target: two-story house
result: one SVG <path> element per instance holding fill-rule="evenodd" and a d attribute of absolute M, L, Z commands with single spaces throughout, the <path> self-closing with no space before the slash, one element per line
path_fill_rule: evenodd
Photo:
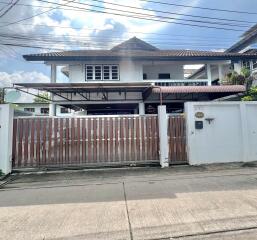
<path fill-rule="evenodd" d="M 16 88 L 30 88 L 50 92 L 52 101 L 50 111 L 50 115 L 56 115 L 56 105 L 60 105 L 73 109 L 84 109 L 84 114 L 142 114 L 155 113 L 158 105 L 166 104 L 168 112 L 182 112 L 184 102 L 189 101 L 207 101 L 246 91 L 244 85 L 222 85 L 221 81 L 227 73 L 233 69 L 240 69 L 243 61 L 245 61 L 257 59 L 257 53 L 234 53 L 188 50 L 161 50 L 135 37 L 134 37 L 108 50 L 82 50 L 24 55 L 26 61 L 44 61 L 47 65 L 51 66 L 51 83 L 28 83 L 18 84 Z M 205 65 L 205 70 L 201 78 L 189 79 L 186 76 L 185 66 L 194 65 Z M 56 71 L 58 65 L 63 67 L 63 73 L 69 77 L 69 83 L 62 83 L 58 82 Z"/>

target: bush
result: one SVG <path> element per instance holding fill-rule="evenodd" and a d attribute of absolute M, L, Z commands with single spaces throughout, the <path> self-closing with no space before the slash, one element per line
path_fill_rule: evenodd
<path fill-rule="evenodd" d="M 4 175 L 3 174 L 2 170 L 0 168 L 0 176 Z"/>
<path fill-rule="evenodd" d="M 251 87 L 246 96 L 242 97 L 242 99 L 240 100 L 245 101 L 257 101 L 257 86 L 253 87 Z"/>

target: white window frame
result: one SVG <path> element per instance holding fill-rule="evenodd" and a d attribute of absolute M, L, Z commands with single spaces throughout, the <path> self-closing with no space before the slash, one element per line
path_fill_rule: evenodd
<path fill-rule="evenodd" d="M 85 72 L 85 81 L 119 81 L 120 79 L 119 65 L 117 64 L 85 64 L 85 68 L 84 66 Z M 101 67 L 101 79 L 96 79 L 96 67 L 100 67 L 99 66 Z M 108 66 L 109 68 L 109 79 L 104 79 L 104 68 Z M 87 72 L 87 67 L 90 66 L 92 67 L 92 79 L 88 79 Z M 112 68 L 113 66 L 117 67 L 117 79 L 113 79 L 113 75 Z"/>

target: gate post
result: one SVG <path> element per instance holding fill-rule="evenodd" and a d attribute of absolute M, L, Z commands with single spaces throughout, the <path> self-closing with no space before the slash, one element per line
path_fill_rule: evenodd
<path fill-rule="evenodd" d="M 13 127 L 13 113 L 14 111 L 10 104 L 0 104 L 0 170 L 5 174 L 9 174 L 12 170 L 12 147 Z"/>
<path fill-rule="evenodd" d="M 159 154 L 160 158 L 160 164 L 162 168 L 169 167 L 168 150 L 168 133 L 167 135 L 168 129 L 168 120 L 166 110 L 166 106 L 164 105 L 160 105 L 162 106 L 158 106 L 158 116 L 159 134 L 159 142 L 160 150 Z"/>

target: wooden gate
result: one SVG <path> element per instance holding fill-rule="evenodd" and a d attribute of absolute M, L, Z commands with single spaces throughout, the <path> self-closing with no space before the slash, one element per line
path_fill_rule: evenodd
<path fill-rule="evenodd" d="M 50 167 L 100 165 L 126 164 L 159 162 L 159 140 L 157 115 L 150 115 L 148 116 L 97 117 L 69 118 L 55 118 L 47 117 L 34 118 L 36 117 L 14 119 L 13 140 L 13 168 Z"/>
<path fill-rule="evenodd" d="M 187 163 L 186 141 L 186 136 L 185 117 L 182 115 L 169 115 L 168 120 L 168 132 L 169 152 L 169 160 L 170 164 L 183 164 Z"/>

